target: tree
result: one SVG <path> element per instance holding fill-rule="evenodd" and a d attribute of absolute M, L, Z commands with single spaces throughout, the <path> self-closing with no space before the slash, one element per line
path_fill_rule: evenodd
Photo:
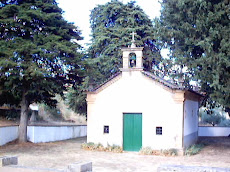
<path fill-rule="evenodd" d="M 92 43 L 89 48 L 89 56 L 94 62 L 94 64 L 97 68 L 102 76 L 101 80 L 104 80 L 116 73 L 117 73 L 122 66 L 122 60 L 121 47 L 127 47 L 131 42 L 131 35 L 132 31 L 137 33 L 135 37 L 137 46 L 144 46 L 144 65 L 145 69 L 151 71 L 157 66 L 160 61 L 160 55 L 158 47 L 155 45 L 154 30 L 153 26 L 151 21 L 141 8 L 134 3 L 136 2 L 131 2 L 124 4 L 116 0 L 112 0 L 104 5 L 99 5 L 92 10 L 90 17 L 90 21 L 92 32 Z M 89 79 L 93 79 L 93 82 L 97 82 L 97 78 L 92 77 Z"/>
<path fill-rule="evenodd" d="M 159 73 L 159 65 L 161 57 L 160 55 L 159 48 L 155 45 L 154 30 L 151 20 L 148 17 L 139 6 L 135 5 L 135 2 L 132 2 L 125 4 L 117 0 L 113 0 L 103 5 L 99 5 L 92 10 L 90 17 L 90 21 L 92 32 L 92 42 L 84 59 L 85 61 L 85 68 L 87 76 L 84 80 L 84 84 L 74 90 L 70 91 L 67 97 L 70 107 L 78 113 L 82 114 L 86 114 L 86 95 L 84 91 L 88 89 L 89 87 L 93 87 L 100 84 L 113 75 L 118 72 L 122 65 L 122 54 L 120 49 L 123 47 L 126 47 L 131 44 L 131 35 L 130 35 L 133 31 L 137 33 L 135 37 L 135 42 L 137 46 L 144 46 L 144 68 L 157 74 Z"/>
<path fill-rule="evenodd" d="M 224 117 L 219 114 L 220 113 L 212 114 L 204 113 L 202 116 L 202 121 L 206 123 L 211 124 L 213 126 L 220 124 L 222 120 L 223 122 L 224 118 Z"/>
<path fill-rule="evenodd" d="M 162 9 L 160 18 L 155 21 L 160 42 L 167 48 L 169 48 L 171 53 L 170 56 L 172 63 L 180 67 L 179 69 L 188 69 L 181 73 L 186 77 L 198 81 L 201 87 L 202 91 L 206 92 L 212 99 L 228 108 L 230 107 L 230 51 L 230 2 L 226 0 L 162 0 Z"/>
<path fill-rule="evenodd" d="M 57 5 L 56 0 L 8 0 L 10 1 L 1 0 L 0 5 L 0 91 L 0 98 L 8 94 L 10 99 L 4 97 L 6 102 L 7 101 L 14 104 L 18 104 L 21 108 L 19 131 L 19 141 L 24 143 L 27 139 L 26 130 L 27 129 L 28 113 L 29 104 L 35 102 L 43 102 L 51 106 L 55 106 L 56 101 L 52 98 L 57 94 L 62 94 L 64 89 L 66 89 L 65 84 L 70 84 L 75 85 L 82 81 L 82 70 L 81 61 L 82 55 L 76 51 L 80 49 L 80 46 L 75 41 L 81 39 L 79 30 L 74 25 L 64 20 L 62 16 L 62 11 Z"/>

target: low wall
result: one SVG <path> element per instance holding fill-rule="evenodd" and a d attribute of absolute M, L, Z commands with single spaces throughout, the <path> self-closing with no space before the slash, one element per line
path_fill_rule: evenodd
<path fill-rule="evenodd" d="M 211 127 L 203 126 L 205 127 L 200 126 L 199 128 L 198 135 L 199 136 L 217 137 L 225 136 L 229 136 L 230 134 L 230 127 Z"/>
<path fill-rule="evenodd" d="M 50 142 L 64 140 L 80 137 L 83 137 L 87 135 L 87 127 L 88 126 L 84 125 L 79 126 L 75 125 L 73 126 L 28 126 L 27 131 L 27 137 L 28 141 L 30 141 L 34 143 L 46 142 Z"/>
<path fill-rule="evenodd" d="M 4 127 L 0 127 L 0 146 L 1 146 L 9 142 L 17 139 L 18 137 L 18 126 L 6 126 Z"/>

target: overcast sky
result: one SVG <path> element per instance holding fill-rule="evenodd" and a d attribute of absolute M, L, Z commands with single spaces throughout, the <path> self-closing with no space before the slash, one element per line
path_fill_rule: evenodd
<path fill-rule="evenodd" d="M 111 1 L 109 0 L 57 0 L 59 7 L 63 9 L 65 13 L 64 14 L 64 18 L 70 22 L 74 22 L 75 25 L 78 26 L 82 33 L 83 38 L 84 36 L 84 41 L 80 42 L 84 47 L 84 44 L 89 42 L 90 40 L 90 36 L 91 32 L 90 28 L 89 19 L 90 11 L 99 4 L 101 5 Z M 151 20 L 155 17 L 160 15 L 160 5 L 157 0 L 136 0 L 136 4 L 140 6 L 149 17 Z M 119 0 L 121 1 L 126 4 L 126 3 L 130 1 L 131 0 Z"/>

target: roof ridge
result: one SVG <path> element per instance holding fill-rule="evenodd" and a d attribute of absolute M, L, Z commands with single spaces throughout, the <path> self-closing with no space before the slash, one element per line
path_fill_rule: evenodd
<path fill-rule="evenodd" d="M 178 89 L 183 90 L 186 89 L 182 86 L 179 86 L 174 83 L 172 83 L 166 80 L 165 79 L 158 76 L 152 73 L 147 71 L 143 71 L 142 73 L 147 76 L 159 82 L 168 87 L 172 89 Z"/>

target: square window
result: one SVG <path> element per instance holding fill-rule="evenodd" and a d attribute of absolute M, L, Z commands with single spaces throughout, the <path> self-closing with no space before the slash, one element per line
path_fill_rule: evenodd
<path fill-rule="evenodd" d="M 162 135 L 162 127 L 156 127 L 156 135 Z"/>
<path fill-rule="evenodd" d="M 109 126 L 104 126 L 104 133 L 109 133 Z"/>

